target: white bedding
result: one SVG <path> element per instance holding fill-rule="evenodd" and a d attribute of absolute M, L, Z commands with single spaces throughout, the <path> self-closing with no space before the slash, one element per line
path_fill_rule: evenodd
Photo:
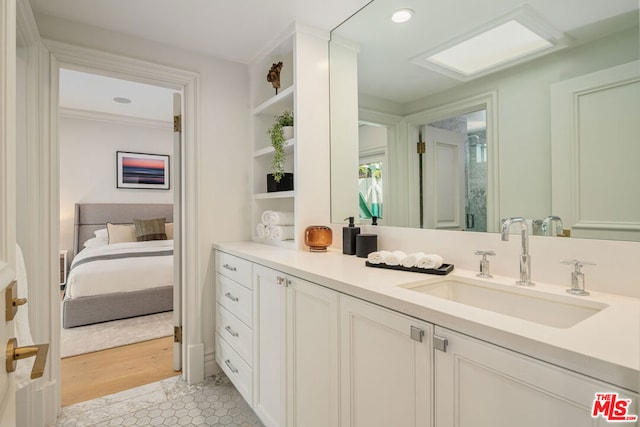
<path fill-rule="evenodd" d="M 173 240 L 152 240 L 154 241 L 118 243 L 96 247 L 88 247 L 82 250 L 73 260 L 65 289 L 65 299 L 69 299 L 87 296 L 140 290 L 173 285 L 173 255 L 98 260 L 79 264 L 82 260 L 96 256 L 127 253 L 154 252 L 161 252 L 173 249 Z"/>

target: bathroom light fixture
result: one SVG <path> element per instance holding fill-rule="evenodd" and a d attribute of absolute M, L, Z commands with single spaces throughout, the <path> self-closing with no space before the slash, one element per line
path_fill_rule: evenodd
<path fill-rule="evenodd" d="M 114 97 L 113 100 L 114 102 L 122 104 L 129 104 L 133 101 L 131 99 L 123 97 Z"/>
<path fill-rule="evenodd" d="M 392 15 L 391 20 L 396 23 L 403 23 L 409 21 L 413 16 L 414 12 L 412 9 L 404 8 L 402 9 L 396 10 Z"/>
<path fill-rule="evenodd" d="M 412 59 L 414 63 L 460 80 L 465 81 L 532 59 L 567 46 L 566 39 L 563 34 L 554 29 L 528 7 L 524 7 L 513 12 L 459 37 L 434 48 Z"/>

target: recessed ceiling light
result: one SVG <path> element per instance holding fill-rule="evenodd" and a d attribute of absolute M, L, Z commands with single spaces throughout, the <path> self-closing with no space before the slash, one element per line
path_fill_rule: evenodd
<path fill-rule="evenodd" d="M 393 22 L 398 23 L 403 23 L 409 21 L 412 17 L 414 13 L 413 9 L 404 8 L 402 9 L 397 10 L 393 13 L 391 18 Z"/>
<path fill-rule="evenodd" d="M 114 97 L 113 100 L 114 102 L 124 104 L 129 104 L 133 101 L 131 99 L 123 97 Z"/>

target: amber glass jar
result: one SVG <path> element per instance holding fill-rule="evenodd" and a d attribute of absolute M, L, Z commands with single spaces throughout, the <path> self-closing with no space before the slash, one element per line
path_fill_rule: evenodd
<path fill-rule="evenodd" d="M 326 226 L 316 225 L 312 226 L 308 226 L 305 230 L 305 243 L 309 248 L 310 251 L 315 252 L 325 252 L 332 243 L 332 229 Z"/>

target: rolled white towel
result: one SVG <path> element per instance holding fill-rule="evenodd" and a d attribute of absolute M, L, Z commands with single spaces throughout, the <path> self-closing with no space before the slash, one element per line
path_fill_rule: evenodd
<path fill-rule="evenodd" d="M 402 251 L 393 251 L 383 259 L 383 263 L 387 264 L 388 265 L 400 265 L 402 261 L 408 255 Z"/>
<path fill-rule="evenodd" d="M 283 225 L 287 226 L 290 225 L 294 225 L 294 214 L 291 212 L 284 212 L 269 210 L 263 212 L 261 219 L 262 223 L 266 225 Z"/>
<path fill-rule="evenodd" d="M 378 251 L 370 253 L 367 258 L 367 261 L 372 264 L 379 264 L 383 262 L 384 258 L 390 254 L 390 252 L 389 251 L 381 250 L 383 251 Z"/>
<path fill-rule="evenodd" d="M 289 240 L 293 240 L 295 236 L 294 226 L 268 226 L 269 232 L 269 239 L 277 241 Z"/>
<path fill-rule="evenodd" d="M 256 229 L 257 237 L 261 239 L 265 239 L 266 237 L 266 227 L 263 223 L 259 223 L 258 225 L 257 223 Z"/>
<path fill-rule="evenodd" d="M 443 258 L 439 255 L 435 254 L 426 254 L 418 260 L 416 264 L 417 267 L 427 269 L 436 269 L 442 266 L 443 262 Z"/>
<path fill-rule="evenodd" d="M 418 261 L 423 257 L 426 255 L 422 252 L 418 252 L 409 254 L 402 260 L 401 265 L 404 267 L 410 268 L 416 266 Z"/>

